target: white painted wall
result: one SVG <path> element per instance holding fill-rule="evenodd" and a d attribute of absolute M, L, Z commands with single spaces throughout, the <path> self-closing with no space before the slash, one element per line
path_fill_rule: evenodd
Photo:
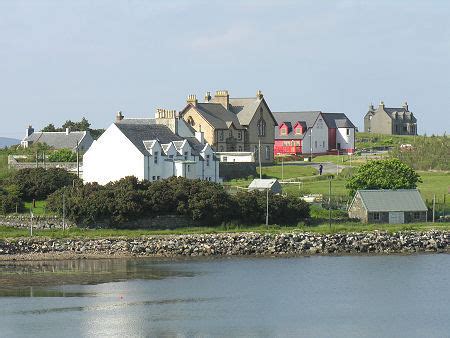
<path fill-rule="evenodd" d="M 339 142 L 340 144 L 340 148 L 343 149 L 349 150 L 350 149 L 354 149 L 355 147 L 354 143 L 355 135 L 355 129 L 353 128 L 337 128 L 336 135 L 336 146 Z M 347 130 L 349 131 L 349 135 L 347 135 Z"/>
<path fill-rule="evenodd" d="M 144 156 L 122 133 L 113 123 L 101 136 L 100 138 L 93 143 L 87 152 L 83 155 L 83 178 L 85 182 L 97 182 L 100 184 L 105 184 L 111 181 L 118 180 L 126 176 L 135 176 L 139 179 L 144 179 Z"/>
<path fill-rule="evenodd" d="M 302 152 L 305 156 L 311 152 L 311 146 L 310 139 L 312 142 L 312 154 L 325 153 L 328 151 L 328 128 L 322 118 L 323 117 L 319 117 L 313 127 L 307 131 L 302 142 Z M 312 133 L 310 132 L 312 128 Z"/>
<path fill-rule="evenodd" d="M 246 163 L 251 162 L 255 162 L 255 157 L 253 152 L 219 152 L 215 154 L 219 157 L 221 163 L 222 162 L 240 162 L 240 163 L 244 162 Z M 262 153 L 263 158 L 264 157 L 264 153 Z"/>

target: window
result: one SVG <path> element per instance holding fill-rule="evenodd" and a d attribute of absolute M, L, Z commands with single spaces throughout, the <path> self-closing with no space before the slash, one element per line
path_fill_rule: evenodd
<path fill-rule="evenodd" d="M 227 162 L 227 156 L 223 156 L 223 162 Z"/>
<path fill-rule="evenodd" d="M 157 176 L 157 180 L 160 180 L 160 176 Z"/>
<path fill-rule="evenodd" d="M 242 131 L 238 131 L 238 140 L 241 140 L 242 138 Z"/>
<path fill-rule="evenodd" d="M 350 135 L 350 130 L 348 127 L 346 130 L 346 135 Z"/>
<path fill-rule="evenodd" d="M 376 221 L 380 220 L 380 213 L 378 212 L 374 212 L 373 215 L 373 220 L 377 220 Z"/>
<path fill-rule="evenodd" d="M 300 127 L 297 127 L 295 130 L 295 134 L 300 135 L 302 134 L 302 131 Z"/>
<path fill-rule="evenodd" d="M 322 142 L 322 147 L 325 148 L 325 141 Z"/>
<path fill-rule="evenodd" d="M 229 132 L 229 136 L 230 138 L 233 137 L 233 133 L 231 129 Z"/>
<path fill-rule="evenodd" d="M 156 176 L 152 176 L 152 180 L 155 181 L 156 180 Z"/>
<path fill-rule="evenodd" d="M 407 125 L 403 126 L 403 131 L 406 132 L 407 132 L 407 126 L 405 126 Z"/>
<path fill-rule="evenodd" d="M 414 220 L 419 220 L 420 218 L 420 212 L 414 212 L 413 216 Z"/>
<path fill-rule="evenodd" d="M 190 172 L 190 165 L 188 163 L 187 168 L 187 172 Z"/>
<path fill-rule="evenodd" d="M 264 137 L 265 135 L 266 124 L 262 116 L 261 116 L 260 120 L 259 120 L 257 125 L 258 129 L 258 136 L 260 136 Z"/>
<path fill-rule="evenodd" d="M 266 160 L 270 160 L 270 146 L 266 146 L 265 149 L 265 158 Z"/>
<path fill-rule="evenodd" d="M 206 155 L 206 165 L 209 166 L 210 164 L 210 155 Z"/>
<path fill-rule="evenodd" d="M 155 151 L 154 154 L 154 164 L 158 164 L 158 158 L 159 152 Z"/>
<path fill-rule="evenodd" d="M 258 159 L 259 157 L 259 151 L 258 146 L 254 146 L 254 149 L 255 159 Z"/>
<path fill-rule="evenodd" d="M 223 141 L 224 137 L 223 131 L 221 129 L 219 132 L 219 141 Z"/>
<path fill-rule="evenodd" d="M 287 135 L 287 128 L 283 127 L 280 129 L 280 134 L 283 135 Z"/>
<path fill-rule="evenodd" d="M 240 151 L 242 151 L 242 146 L 238 146 L 238 151 L 242 152 Z"/>
<path fill-rule="evenodd" d="M 220 150 L 222 153 L 223 149 L 223 146 L 220 146 L 219 148 L 219 152 Z"/>
<path fill-rule="evenodd" d="M 184 152 L 184 159 L 187 160 L 188 160 L 188 152 L 186 152 L 188 151 Z"/>
<path fill-rule="evenodd" d="M 315 148 L 317 148 L 317 139 L 315 142 Z"/>
<path fill-rule="evenodd" d="M 169 155 L 169 159 L 173 159 L 174 157 L 174 155 Z"/>
<path fill-rule="evenodd" d="M 195 124 L 194 120 L 193 120 L 192 116 L 189 116 L 187 120 L 187 121 L 189 125 L 194 126 Z"/>

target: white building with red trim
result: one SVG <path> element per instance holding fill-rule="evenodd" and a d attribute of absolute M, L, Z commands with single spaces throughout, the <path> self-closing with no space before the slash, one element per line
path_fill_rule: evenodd
<path fill-rule="evenodd" d="M 355 152 L 355 132 L 356 128 L 344 113 L 324 113 L 320 111 L 304 111 L 302 112 L 274 112 L 273 114 L 278 124 L 275 128 L 275 132 L 274 155 L 291 154 L 320 154 L 345 153 L 349 154 Z"/>

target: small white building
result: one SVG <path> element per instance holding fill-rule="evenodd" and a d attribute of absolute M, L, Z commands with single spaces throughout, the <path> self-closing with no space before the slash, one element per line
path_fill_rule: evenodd
<path fill-rule="evenodd" d="M 217 152 L 216 155 L 219 158 L 220 162 L 228 162 L 247 163 L 254 163 L 255 161 L 255 156 L 253 152 L 246 152 L 240 151 L 242 152 L 236 151 L 238 152 Z"/>
<path fill-rule="evenodd" d="M 275 194 L 281 194 L 282 190 L 282 186 L 281 185 L 277 179 L 254 179 L 251 183 L 248 188 L 248 191 L 258 190 L 260 191 L 264 191 L 268 190 Z"/>
<path fill-rule="evenodd" d="M 174 111 L 158 110 L 157 119 L 125 119 L 119 111 L 115 122 L 92 145 L 83 157 L 83 178 L 85 182 L 95 182 L 102 184 L 118 180 L 127 176 L 134 176 L 141 180 L 154 181 L 174 176 L 220 182 L 219 173 L 219 161 L 210 145 L 204 142 L 203 133 L 196 133 L 192 136 L 184 137 L 174 132 L 179 130 L 179 123 L 184 124 L 184 120 L 178 120 Z M 185 135 L 189 135 L 189 129 L 185 128 L 181 131 Z"/>

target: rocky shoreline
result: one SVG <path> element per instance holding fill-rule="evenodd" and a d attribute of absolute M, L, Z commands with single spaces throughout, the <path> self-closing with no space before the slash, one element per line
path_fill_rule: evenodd
<path fill-rule="evenodd" d="M 448 253 L 450 232 L 433 230 L 423 232 L 409 231 L 393 233 L 378 231 L 362 233 L 341 233 L 331 234 L 297 233 L 267 234 L 251 233 L 196 234 L 188 235 L 162 235 L 134 238 L 64 239 L 25 238 L 0 240 L 0 260 L 25 259 L 52 259 L 131 257 L 186 257 L 209 256 L 247 256 L 316 255 L 392 254 L 397 253 L 407 254 L 416 253 Z"/>

